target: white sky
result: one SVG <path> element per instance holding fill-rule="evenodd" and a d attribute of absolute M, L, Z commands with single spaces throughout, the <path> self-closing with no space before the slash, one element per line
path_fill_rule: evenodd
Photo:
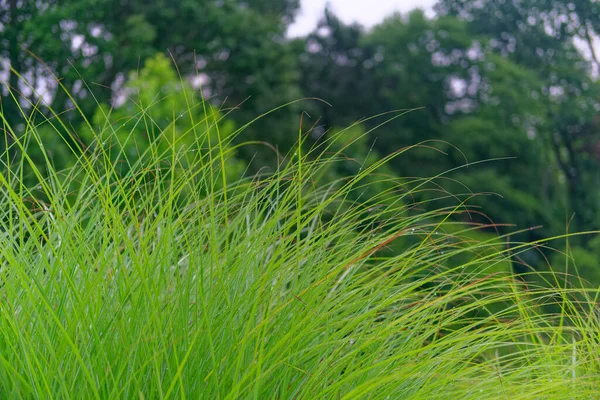
<path fill-rule="evenodd" d="M 293 26 L 290 27 L 289 34 L 292 36 L 299 36 L 309 33 L 316 26 L 318 19 L 322 16 L 325 6 L 328 2 L 336 15 L 346 22 L 358 22 L 369 27 L 381 21 L 386 16 L 391 14 L 396 11 L 406 12 L 417 7 L 430 10 L 437 0 L 301 0 L 301 4 L 302 8 Z"/>

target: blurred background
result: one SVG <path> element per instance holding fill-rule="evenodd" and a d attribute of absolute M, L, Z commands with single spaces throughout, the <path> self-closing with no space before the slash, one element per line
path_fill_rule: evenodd
<path fill-rule="evenodd" d="M 600 85 L 597 80 L 600 66 L 600 2 L 589 0 L 339 0 L 328 3 L 321 0 L 35 0 L 0 0 L 0 60 L 2 148 L 6 149 L 33 124 L 42 138 L 56 168 L 66 168 L 76 161 L 56 130 L 67 130 L 85 146 L 92 145 L 86 118 L 96 128 L 107 118 L 117 126 L 127 116 L 152 105 L 158 132 L 178 117 L 172 109 L 186 110 L 186 96 L 201 92 L 222 115 L 230 132 L 278 106 L 303 98 L 324 99 L 295 102 L 249 125 L 236 141 L 261 141 L 270 145 L 245 145 L 237 151 L 234 169 L 255 172 L 277 163 L 273 148 L 285 155 L 297 141 L 299 127 L 307 136 L 307 148 L 353 124 L 353 128 L 342 133 L 350 140 L 360 138 L 348 151 L 349 162 L 340 164 L 330 179 L 356 174 L 366 164 L 404 147 L 433 139 L 427 146 L 393 159 L 384 173 L 401 178 L 434 176 L 457 167 L 439 188 L 454 193 L 485 193 L 469 202 L 482 210 L 467 217 L 482 223 L 494 222 L 501 233 L 524 230 L 516 238 L 535 240 L 568 232 L 595 230 L 600 226 Z M 600 284 L 600 240 L 592 234 L 558 243 L 574 259 L 581 275 L 593 285 Z M 556 265 L 565 265 L 564 256 L 534 250 L 523 255 L 524 264 L 536 269 L 548 268 L 548 257 Z M 142 126 L 128 126 L 123 133 L 139 135 L 138 146 L 151 134 Z M 368 119 L 391 110 L 413 110 L 390 121 L 391 114 Z M 52 123 L 59 117 L 63 124 Z"/>

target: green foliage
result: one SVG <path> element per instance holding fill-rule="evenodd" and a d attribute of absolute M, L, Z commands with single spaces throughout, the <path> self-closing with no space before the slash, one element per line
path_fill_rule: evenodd
<path fill-rule="evenodd" d="M 318 179 L 333 169 L 345 150 L 364 154 L 367 142 L 359 127 L 348 130 L 355 142 L 329 142 L 332 159 L 299 152 L 272 175 L 235 181 L 219 172 L 229 152 L 222 142 L 211 142 L 211 131 L 198 131 L 197 141 L 206 144 L 205 157 L 189 156 L 190 149 L 169 144 L 162 153 L 160 136 L 149 142 L 150 156 L 141 163 L 136 152 L 130 159 L 126 137 L 138 137 L 137 126 L 125 123 L 132 135 L 109 129 L 106 141 L 120 143 L 125 150 L 117 160 L 110 157 L 113 148 L 99 143 L 96 152 L 75 153 L 77 163 L 60 175 L 49 163 L 47 179 L 28 161 L 26 151 L 0 174 L 0 280 L 0 395 L 4 398 L 348 398 L 475 398 L 495 396 L 530 398 L 598 397 L 598 362 L 593 355 L 600 330 L 595 307 L 595 291 L 565 287 L 528 287 L 508 269 L 529 246 L 452 221 L 469 210 L 468 204 L 457 198 L 452 207 L 418 204 L 408 213 L 404 201 L 389 202 L 388 192 L 374 193 L 366 202 L 352 197 L 354 191 L 380 187 L 375 174 L 386 164 L 366 156 L 364 166 L 336 188 Z M 187 85 L 174 85 L 164 57 L 155 57 L 134 78 L 143 110 L 153 111 L 148 99 L 157 102 L 157 119 L 168 106 L 143 92 L 145 88 L 159 88 L 177 103 Z M 423 190 L 422 181 L 394 181 L 404 200 Z M 164 130 L 184 134 L 191 123 L 177 116 Z M 23 169 L 31 168 L 39 179 L 34 190 L 20 179 Z M 540 303 L 560 305 L 559 314 L 544 313 Z M 208 108 L 204 120 L 214 119 L 215 111 Z M 124 161 L 131 167 L 121 171 L 117 161 Z M 198 115 L 191 102 L 186 114 Z M 443 193 L 428 201 L 445 200 Z M 104 125 L 113 126 L 112 113 Z M 160 67 L 162 74 L 150 73 Z"/>
<path fill-rule="evenodd" d="M 589 229 L 598 225 L 598 191 L 588 189 L 598 186 L 600 176 L 597 172 L 600 159 L 596 150 L 598 143 L 598 126 L 596 115 L 599 107 L 598 98 L 599 86 L 592 77 L 592 72 L 599 64 L 594 49 L 593 37 L 598 30 L 598 4 L 590 0 L 564 1 L 542 1 L 528 0 L 520 2 L 474 1 L 441 0 L 437 7 L 439 13 L 470 21 L 468 25 L 471 32 L 489 37 L 490 43 L 487 50 L 500 56 L 528 70 L 535 80 L 520 80 L 529 86 L 536 81 L 533 93 L 542 107 L 542 113 L 536 123 L 537 134 L 544 140 L 546 150 L 552 155 L 553 164 L 557 166 L 564 181 L 570 211 L 574 213 L 574 225 L 578 230 Z"/>
<path fill-rule="evenodd" d="M 488 193 L 476 197 L 472 203 L 481 207 L 482 215 L 471 215 L 472 222 L 500 224 L 526 230 L 518 236 L 523 240 L 533 240 L 565 232 L 564 220 L 574 214 L 571 230 L 592 230 L 598 226 L 598 175 L 597 92 L 600 87 L 590 74 L 596 63 L 577 48 L 586 44 L 585 32 L 595 26 L 592 20 L 596 7 L 584 0 L 567 4 L 563 2 L 516 2 L 442 0 L 438 6 L 438 16 L 429 19 L 420 11 L 391 16 L 368 32 L 357 25 L 345 25 L 328 10 L 318 29 L 307 37 L 301 61 L 303 91 L 325 98 L 333 107 L 322 106 L 310 113 L 322 118 L 325 126 L 344 126 L 364 117 L 391 110 L 417 109 L 398 119 L 368 119 L 364 124 L 367 130 L 378 127 L 369 140 L 375 143 L 374 149 L 383 156 L 418 143 L 424 144 L 390 163 L 393 173 L 403 177 L 427 177 L 458 168 L 440 187 L 452 193 Z M 544 254 L 531 254 L 530 264 L 544 269 Z M 577 245 L 586 248 L 586 237 L 575 237 Z M 511 228 L 500 226 L 501 231 L 507 233 Z"/>
<path fill-rule="evenodd" d="M 546 138 L 540 136 L 539 122 L 544 118 L 542 101 L 533 96 L 538 88 L 539 82 L 533 72 L 493 54 L 486 57 L 485 62 L 494 66 L 486 75 L 491 84 L 485 95 L 490 98 L 478 108 L 477 112 L 456 118 L 450 123 L 446 132 L 447 140 L 462 153 L 455 155 L 454 162 L 459 164 L 461 156 L 470 161 L 493 160 L 480 166 L 463 170 L 456 178 L 474 192 L 492 192 L 495 196 L 480 197 L 479 203 L 494 221 L 516 224 L 520 229 L 541 225 L 546 227 L 546 232 L 560 232 L 561 222 L 557 222 L 557 216 L 565 206 L 559 179 L 559 170 L 547 145 Z"/>
<path fill-rule="evenodd" d="M 132 163 L 145 162 L 149 159 L 172 152 L 203 159 L 210 148 L 220 148 L 222 154 L 226 156 L 227 173 L 234 179 L 240 178 L 244 168 L 243 164 L 234 158 L 229 144 L 235 131 L 234 124 L 230 119 L 225 119 L 221 113 L 208 104 L 188 82 L 178 77 L 170 61 L 161 53 L 146 61 L 143 68 L 138 72 L 131 73 L 128 81 L 124 88 L 126 99 L 122 105 L 112 110 L 104 105 L 99 107 L 94 116 L 92 125 L 94 130 L 82 129 L 83 137 L 87 143 L 100 146 L 102 151 L 108 151 L 113 162 L 122 163 L 130 168 Z M 217 157 L 214 153 L 208 157 Z"/>
<path fill-rule="evenodd" d="M 297 77 L 295 56 L 283 42 L 286 28 L 299 6 L 298 0 L 177 0 L 173 1 L 69 0 L 64 1 L 44 0 L 34 2 L 10 0 L 0 4 L 0 20 L 4 37 L 0 44 L 0 57 L 9 61 L 12 69 L 5 89 L 0 92 L 5 119 L 20 136 L 19 124 L 32 112 L 31 104 L 39 103 L 46 116 L 54 114 L 45 106 L 51 106 L 55 113 L 67 113 L 78 124 L 83 117 L 72 108 L 74 98 L 84 116 L 90 118 L 99 104 L 111 103 L 114 89 L 119 89 L 128 73 L 139 68 L 140 61 L 160 52 L 172 55 L 183 75 L 194 74 L 197 69 L 210 78 L 205 85 L 220 97 L 214 101 L 223 102 L 227 99 L 227 107 L 235 107 L 245 102 L 247 111 L 236 113 L 239 123 L 301 96 L 296 87 Z M 271 126 L 253 125 L 254 136 L 259 137 L 279 123 L 275 119 Z M 285 114 L 279 122 L 291 126 L 291 115 Z M 11 90 L 24 108 L 24 114 L 18 111 L 17 101 L 12 98 Z M 59 88 L 58 79 L 67 91 Z"/>
<path fill-rule="evenodd" d="M 598 139 L 600 86 L 595 78 L 600 67 L 594 41 L 600 30 L 600 5 L 592 0 L 559 1 L 439 0 L 434 18 L 421 11 L 392 15 L 371 29 L 345 24 L 327 9 L 318 28 L 305 38 L 287 39 L 286 30 L 300 6 L 298 0 L 70 0 L 6 1 L 0 3 L 1 58 L 0 127 L 4 134 L 0 149 L 9 149 L 1 163 L 14 168 L 13 159 L 23 160 L 22 181 L 33 186 L 39 184 L 33 165 L 44 176 L 52 170 L 69 170 L 78 163 L 83 149 L 96 161 L 112 160 L 121 175 L 171 151 L 185 155 L 185 161 L 221 159 L 215 170 L 225 172 L 214 184 L 223 188 L 223 177 L 278 171 L 296 151 L 297 130 L 314 124 L 301 148 L 316 163 L 326 154 L 339 151 L 338 158 L 317 176 L 318 182 L 341 188 L 346 178 L 378 166 L 378 172 L 365 178 L 366 185 L 349 190 L 348 198 L 379 209 L 385 205 L 402 204 L 406 210 L 418 205 L 428 212 L 438 193 L 444 193 L 443 207 L 451 207 L 456 198 L 467 199 L 479 212 L 459 216 L 461 224 L 493 224 L 503 235 L 518 228 L 516 240 L 533 241 L 565 232 L 565 220 L 572 220 L 569 231 L 594 230 L 600 222 L 600 143 Z M 586 236 L 576 236 L 570 245 L 588 267 L 581 269 L 588 280 L 596 280 L 593 270 L 595 246 Z M 543 270 L 548 253 L 527 253 L 527 264 Z M 422 184 L 408 201 L 396 180 Z M 190 78 L 203 82 L 205 100 L 189 85 Z M 224 158 L 206 148 L 219 142 Z M 303 96 L 325 100 L 294 102 Z M 385 113 L 394 110 L 414 110 L 397 118 L 402 112 Z M 267 118 L 257 118 L 284 104 Z M 390 161 L 381 165 L 378 160 L 387 156 Z"/>
<path fill-rule="evenodd" d="M 327 166 L 320 180 L 323 184 L 340 181 L 359 174 L 363 171 L 376 168 L 374 172 L 364 177 L 365 185 L 357 189 L 354 195 L 361 198 L 361 202 L 367 202 L 374 197 L 383 204 L 398 201 L 398 195 L 395 191 L 397 182 L 399 178 L 387 164 L 381 164 L 382 157 L 374 148 L 374 142 L 370 142 L 371 136 L 364 130 L 364 126 L 356 124 L 344 129 L 332 130 L 327 133 L 328 139 L 318 142 L 309 155 L 317 154 L 328 160 Z"/>
<path fill-rule="evenodd" d="M 600 281 L 600 270 L 598 266 L 600 262 L 600 236 L 595 236 L 588 242 L 588 246 L 584 247 L 576 245 L 565 245 L 565 251 L 559 252 L 555 252 L 551 258 L 551 264 L 556 272 L 560 274 L 569 284 L 593 288 L 597 286 L 596 282 Z"/>

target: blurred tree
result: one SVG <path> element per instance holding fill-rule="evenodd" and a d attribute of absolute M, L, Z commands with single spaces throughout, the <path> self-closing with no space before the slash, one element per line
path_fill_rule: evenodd
<path fill-rule="evenodd" d="M 376 27 L 364 40 L 364 46 L 368 48 L 369 56 L 363 64 L 368 68 L 372 81 L 371 86 L 374 91 L 369 97 L 373 99 L 370 105 L 373 113 L 377 110 L 381 111 L 423 108 L 411 112 L 387 124 L 377 135 L 377 149 L 387 152 L 432 139 L 448 140 L 444 126 L 448 124 L 451 116 L 455 117 L 469 111 L 474 105 L 473 93 L 467 90 L 458 94 L 455 87 L 458 82 L 466 87 L 476 84 L 472 68 L 476 67 L 478 60 L 469 58 L 467 52 L 476 45 L 476 38 L 467 35 L 465 26 L 454 19 L 428 20 L 422 11 L 416 10 L 406 16 L 398 15 L 392 16 Z M 449 168 L 448 160 L 440 153 L 429 149 L 419 149 L 404 157 L 395 160 L 392 166 L 403 175 L 433 176 Z M 428 146 L 441 149 L 446 146 L 429 142 Z"/>
<path fill-rule="evenodd" d="M 305 95 L 314 97 L 333 102 L 332 107 L 323 103 L 314 105 L 313 110 L 319 114 L 321 124 L 325 126 L 343 126 L 351 124 L 362 116 L 358 114 L 365 109 L 365 97 L 358 94 L 366 94 L 364 90 L 370 90 L 369 71 L 361 66 L 366 58 L 365 49 L 362 43 L 365 33 L 361 25 L 347 25 L 334 15 L 330 9 L 325 9 L 324 15 L 318 25 L 317 29 L 306 37 L 298 40 L 297 45 L 300 52 L 301 88 Z"/>
<path fill-rule="evenodd" d="M 41 97 L 59 113 L 72 108 L 72 100 L 61 90 L 57 90 L 55 74 L 87 116 L 93 113 L 98 103 L 109 103 L 121 89 L 128 72 L 139 68 L 140 61 L 159 52 L 171 54 L 184 76 L 196 76 L 196 82 L 204 82 L 207 92 L 216 95 L 214 102 L 227 101 L 228 106 L 236 106 L 245 101 L 244 112 L 235 113 L 235 119 L 244 120 L 298 97 L 295 58 L 285 40 L 286 30 L 299 6 L 298 0 L 176 0 L 172 1 L 108 0 L 46 0 L 34 1 L 9 0 L 0 2 L 0 56 L 6 80 L 2 93 L 3 116 L 15 127 L 21 119 L 15 102 L 10 99 L 7 87 L 12 88 L 27 113 L 27 104 L 37 102 Z M 268 128 L 257 123 L 254 133 Z M 75 111 L 67 115 L 74 120 L 80 118 Z M 27 88 L 28 82 L 38 94 Z M 17 73 L 8 73 L 10 67 Z"/>
<path fill-rule="evenodd" d="M 543 224 L 548 228 L 556 220 L 554 212 L 561 208 L 561 192 L 558 187 L 556 165 L 546 144 L 537 130 L 543 121 L 545 106 L 535 91 L 539 89 L 540 81 L 535 73 L 487 50 L 489 40 L 486 36 L 470 33 L 468 24 L 453 17 L 429 19 L 419 10 L 404 16 L 392 16 L 367 33 L 358 26 L 345 25 L 328 10 L 316 31 L 308 37 L 301 62 L 303 76 L 302 85 L 305 94 L 322 97 L 333 105 L 316 111 L 317 117 L 322 115 L 326 126 L 345 126 L 360 118 L 384 111 L 424 107 L 385 123 L 375 130 L 369 140 L 382 155 L 430 139 L 444 140 L 449 143 L 428 142 L 428 148 L 414 149 L 391 162 L 394 171 L 404 177 L 411 176 L 429 177 L 469 162 L 510 157 L 518 158 L 492 161 L 456 172 L 452 175 L 473 191 L 506 195 L 506 199 L 496 195 L 477 198 L 471 202 L 484 207 L 484 211 L 495 223 L 513 223 L 522 228 Z M 454 193 L 465 193 L 465 187 L 448 180 L 444 187 Z M 389 116 L 364 122 L 367 129 L 375 127 Z M 439 192 L 430 191 L 423 194 L 438 196 Z"/>
<path fill-rule="evenodd" d="M 210 148 L 216 160 L 219 156 L 219 139 L 228 159 L 227 164 L 227 175 L 233 180 L 239 179 L 244 171 L 244 165 L 234 157 L 228 144 L 235 129 L 233 122 L 223 117 L 222 113 L 207 104 L 191 86 L 188 82 L 179 79 L 170 59 L 160 53 L 146 60 L 142 69 L 138 72 L 132 72 L 125 85 L 126 98 L 121 106 L 112 110 L 106 105 L 99 106 L 93 117 L 93 132 L 83 126 L 80 130 L 88 143 L 100 146 L 109 153 L 113 161 L 120 163 L 124 173 L 131 163 L 147 160 L 154 161 L 157 155 L 166 154 L 168 160 L 172 151 L 183 157 L 181 163 L 188 157 L 205 156 Z"/>
<path fill-rule="evenodd" d="M 487 51 L 493 52 L 531 71 L 539 82 L 534 92 L 544 106 L 544 116 L 536 123 L 536 132 L 541 135 L 552 150 L 554 163 L 559 167 L 567 188 L 570 210 L 575 213 L 573 230 L 584 230 L 597 228 L 599 222 L 600 186 L 600 129 L 597 114 L 600 109 L 600 87 L 591 76 L 598 73 L 598 56 L 594 46 L 594 39 L 600 31 L 600 4 L 591 0 L 578 0 L 568 1 L 546 0 L 499 1 L 491 0 L 440 0 L 437 9 L 438 13 L 456 17 L 467 22 L 471 33 L 490 36 Z"/>
<path fill-rule="evenodd" d="M 527 239 L 534 240 L 561 229 L 561 210 L 565 207 L 563 191 L 560 186 L 558 176 L 559 171 L 544 137 L 539 135 L 540 124 L 544 117 L 544 105 L 540 98 L 534 95 L 540 84 L 535 73 L 493 53 L 484 55 L 478 71 L 480 82 L 478 105 L 472 112 L 454 119 L 449 123 L 446 138 L 464 154 L 454 153 L 454 163 L 458 163 L 463 154 L 469 161 L 494 160 L 472 168 L 462 169 L 455 177 L 474 191 L 493 191 L 492 197 L 479 197 L 474 200 L 496 222 L 515 224 L 520 229 L 543 225 L 546 230 L 538 232 L 530 232 Z"/>

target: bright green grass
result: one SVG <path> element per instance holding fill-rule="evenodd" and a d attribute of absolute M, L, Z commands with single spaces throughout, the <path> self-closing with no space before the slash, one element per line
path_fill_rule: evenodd
<path fill-rule="evenodd" d="M 335 183 L 319 180 L 338 158 L 324 159 L 297 152 L 288 156 L 280 169 L 253 179 L 232 180 L 222 173 L 229 154 L 222 142 L 209 144 L 214 151 L 190 154 L 181 149 L 159 153 L 153 145 L 142 158 L 123 170 L 108 154 L 119 147 L 97 146 L 93 152 L 72 148 L 80 157 L 78 164 L 66 171 L 55 172 L 50 161 L 39 170 L 28 160 L 29 148 L 44 148 L 31 123 L 25 137 L 13 145 L 13 150 L 31 143 L 15 160 L 6 157 L 0 179 L 0 398 L 53 399 L 184 398 L 195 399 L 340 399 L 598 398 L 599 329 L 593 291 L 528 285 L 509 273 L 509 259 L 529 247 L 515 242 L 508 255 L 504 239 L 477 234 L 477 228 L 452 222 L 467 206 L 456 200 L 456 206 L 431 212 L 417 212 L 412 198 L 427 187 L 428 180 L 403 181 L 368 202 L 382 206 L 366 208 L 359 195 L 381 164 L 363 170 L 357 177 Z M 203 143 L 217 121 L 198 121 L 197 139 Z M 37 177 L 38 185 L 32 189 L 23 185 L 24 174 Z M 552 303 L 561 312 L 549 315 L 541 305 Z M 397 193 L 397 201 L 389 201 L 391 190 Z M 553 275 L 537 281 L 555 282 Z"/>

